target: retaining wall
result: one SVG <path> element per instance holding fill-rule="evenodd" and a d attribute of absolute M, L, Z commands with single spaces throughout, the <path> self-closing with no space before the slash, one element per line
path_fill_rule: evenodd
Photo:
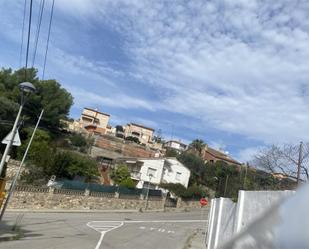
<path fill-rule="evenodd" d="M 115 193 L 93 192 L 87 191 L 60 189 L 17 186 L 8 206 L 8 209 L 19 209 L 38 210 L 42 209 L 61 210 L 141 210 L 145 209 L 146 201 L 143 196 L 131 195 L 126 195 Z M 164 210 L 165 198 L 152 196 L 148 200 L 147 210 Z M 196 201 L 194 202 L 184 202 L 177 208 L 182 209 L 193 209 L 196 205 Z"/>

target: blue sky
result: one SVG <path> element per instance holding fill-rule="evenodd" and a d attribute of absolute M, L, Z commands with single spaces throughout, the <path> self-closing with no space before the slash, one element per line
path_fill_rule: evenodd
<path fill-rule="evenodd" d="M 308 141 L 309 135 L 309 5 L 309 1 L 264 1 L 228 0 L 212 1 L 198 0 L 192 1 L 178 0 L 172 1 L 108 0 L 104 1 L 94 0 L 56 0 L 54 17 L 49 54 L 45 78 L 56 78 L 74 97 L 74 104 L 70 115 L 76 119 L 84 106 L 93 107 L 111 114 L 111 124 L 125 124 L 129 122 L 137 122 L 160 130 L 167 139 L 173 138 L 188 142 L 199 137 L 215 148 L 222 148 L 241 161 L 246 161 L 258 150 L 273 143 Z M 0 2 L 0 67 L 18 68 L 21 37 L 23 1 L 13 1 L 5 0 Z M 47 32 L 48 15 L 46 11 L 43 20 L 43 26 L 39 42 L 38 56 L 35 64 L 41 75 L 41 69 Z M 34 23 L 36 23 L 39 0 L 34 0 Z M 51 1 L 46 0 L 46 9 L 50 9 Z"/>

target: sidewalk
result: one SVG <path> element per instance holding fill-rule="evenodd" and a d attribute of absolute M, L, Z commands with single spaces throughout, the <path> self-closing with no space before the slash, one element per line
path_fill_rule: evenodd
<path fill-rule="evenodd" d="M 197 229 L 189 238 L 184 248 L 182 249 L 206 249 L 205 240 L 205 230 L 199 229 Z"/>
<path fill-rule="evenodd" d="M 17 229 L 13 231 L 13 226 L 3 222 L 4 221 L 0 222 L 0 242 L 5 241 L 15 240 L 20 238 L 21 236 L 22 238 L 22 233 L 17 227 Z"/>

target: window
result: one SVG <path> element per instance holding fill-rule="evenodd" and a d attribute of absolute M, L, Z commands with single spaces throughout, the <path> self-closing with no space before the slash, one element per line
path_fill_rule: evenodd
<path fill-rule="evenodd" d="M 151 176 L 154 177 L 155 177 L 156 173 L 157 170 L 153 168 L 148 168 L 147 171 L 147 176 L 153 175 Z"/>
<path fill-rule="evenodd" d="M 178 172 L 176 172 L 176 178 L 174 179 L 179 180 L 180 180 L 181 176 L 182 173 Z"/>

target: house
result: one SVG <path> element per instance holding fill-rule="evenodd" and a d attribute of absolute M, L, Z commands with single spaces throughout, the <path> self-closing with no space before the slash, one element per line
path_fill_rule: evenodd
<path fill-rule="evenodd" d="M 201 157 L 207 162 L 214 163 L 218 161 L 222 161 L 228 164 L 233 165 L 241 165 L 241 163 L 235 160 L 225 153 L 221 151 L 213 149 L 206 144 L 203 149 L 201 153 Z"/>
<path fill-rule="evenodd" d="M 135 137 L 139 139 L 140 143 L 148 145 L 147 144 L 151 142 L 152 142 L 153 137 L 154 133 L 154 129 L 141 125 L 134 123 L 130 123 L 129 125 L 128 123 L 124 130 L 125 136 L 125 137 L 129 137 L 130 136 Z"/>
<path fill-rule="evenodd" d="M 136 188 L 145 188 L 158 189 L 161 183 L 180 183 L 187 189 L 191 172 L 188 168 L 187 168 L 175 158 L 119 158 L 116 163 L 122 163 L 126 164 L 130 172 L 132 179 L 137 182 Z"/>
<path fill-rule="evenodd" d="M 182 143 L 179 141 L 173 140 L 171 140 L 169 141 L 164 144 L 164 148 L 168 148 L 176 150 L 180 152 L 185 151 L 187 149 L 187 145 L 183 143 Z"/>
<path fill-rule="evenodd" d="M 106 133 L 110 115 L 99 111 L 95 109 L 88 108 L 84 108 L 79 121 L 81 127 L 85 129 L 90 133 L 92 133 L 102 135 Z"/>

